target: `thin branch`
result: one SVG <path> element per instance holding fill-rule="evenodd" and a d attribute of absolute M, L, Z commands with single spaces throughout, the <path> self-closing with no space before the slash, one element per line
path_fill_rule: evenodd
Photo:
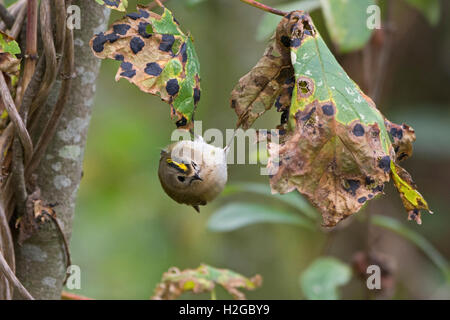
<path fill-rule="evenodd" d="M 15 127 L 15 130 L 17 133 L 23 146 L 25 153 L 25 159 L 30 160 L 33 150 L 32 142 L 25 125 L 20 116 L 18 112 L 4 77 L 2 72 L 0 72 L 0 95 L 1 95 L 9 116 Z"/>
<path fill-rule="evenodd" d="M 3 209 L 2 203 L 0 203 L 0 251 L 4 252 L 5 256 L 5 259 L 13 272 L 15 272 L 15 259 L 14 246 L 11 232 L 6 215 Z M 5 299 L 11 299 L 13 294 L 13 288 L 12 284 L 3 276 L 3 281 L 5 285 L 4 287 L 5 291 Z"/>
<path fill-rule="evenodd" d="M 11 15 L 11 14 L 3 4 L 0 4 L 0 17 L 5 23 L 5 24 L 9 30 L 13 25 L 15 20 L 15 19 L 13 15 Z"/>
<path fill-rule="evenodd" d="M 69 96 L 74 70 L 74 57 L 73 34 L 72 29 L 66 28 L 66 33 L 65 48 L 63 62 L 63 78 L 61 87 L 57 101 L 52 114 L 47 123 L 37 143 L 31 160 L 26 169 L 26 179 L 28 180 L 32 172 L 36 169 L 40 162 L 40 161 L 56 131 L 56 129 Z"/>
<path fill-rule="evenodd" d="M 90 298 L 83 296 L 72 293 L 66 291 L 62 291 L 61 295 L 61 299 L 64 300 L 92 300 L 94 299 Z"/>
<path fill-rule="evenodd" d="M 42 0 L 40 6 L 41 36 L 43 44 L 45 59 L 45 73 L 38 93 L 30 108 L 29 118 L 33 117 L 29 126 L 31 134 L 32 134 L 41 113 L 49 95 L 52 87 L 56 79 L 58 63 L 53 36 L 53 30 L 51 16 L 52 8 L 49 0 Z M 38 110 L 37 114 L 33 116 L 36 110 Z"/>
<path fill-rule="evenodd" d="M 18 13 L 15 21 L 13 26 L 12 27 L 9 35 L 15 39 L 18 37 L 21 30 L 22 29 L 24 20 L 26 15 L 27 9 L 27 4 L 28 3 L 24 2 Z"/>
<path fill-rule="evenodd" d="M 271 7 L 263 4 L 257 1 L 253 0 L 239 0 L 250 5 L 254 7 L 273 14 L 281 16 L 284 16 L 288 14 L 288 12 L 285 12 Z"/>
<path fill-rule="evenodd" d="M 5 276 L 14 286 L 18 291 L 22 297 L 28 300 L 34 300 L 34 299 L 28 291 L 22 284 L 11 269 L 10 267 L 4 258 L 2 252 L 0 252 L 0 270 Z"/>

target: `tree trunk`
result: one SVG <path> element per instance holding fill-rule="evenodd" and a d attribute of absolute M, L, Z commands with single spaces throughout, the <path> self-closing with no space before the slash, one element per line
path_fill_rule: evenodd
<path fill-rule="evenodd" d="M 80 7 L 81 17 L 81 30 L 74 30 L 75 60 L 75 66 L 76 76 L 73 80 L 70 95 L 57 128 L 56 133 L 51 142 L 35 173 L 37 174 L 37 183 L 41 191 L 42 198 L 49 203 L 56 203 L 55 211 L 68 241 L 70 239 L 77 191 L 82 177 L 82 166 L 87 132 L 91 116 L 91 111 L 95 89 L 95 82 L 100 68 L 100 60 L 94 57 L 89 46 L 89 40 L 94 34 L 105 30 L 110 10 L 92 0 L 77 0 L 72 3 Z M 16 256 L 16 272 L 18 277 L 34 298 L 39 299 L 60 299 L 62 287 L 66 272 L 66 262 L 64 246 L 60 235 L 53 223 L 46 223 L 30 238 L 24 242 L 22 246 L 16 244 L 15 248 Z M 49 114 L 56 101 L 60 84 L 58 79 L 53 89 L 43 113 Z M 43 116 L 37 127 L 43 127 L 47 120 Z M 14 298 L 20 298 L 16 293 Z"/>

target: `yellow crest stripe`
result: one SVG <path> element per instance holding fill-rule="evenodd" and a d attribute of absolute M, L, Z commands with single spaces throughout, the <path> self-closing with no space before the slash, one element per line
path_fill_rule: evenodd
<path fill-rule="evenodd" d="M 170 158 L 169 158 L 166 160 L 168 164 L 176 168 L 177 169 L 181 170 L 183 172 L 187 172 L 188 170 L 187 166 L 183 163 L 180 163 L 175 161 Z"/>

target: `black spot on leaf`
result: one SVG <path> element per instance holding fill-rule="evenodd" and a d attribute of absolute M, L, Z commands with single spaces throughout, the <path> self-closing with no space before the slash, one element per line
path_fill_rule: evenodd
<path fill-rule="evenodd" d="M 390 172 L 390 157 L 388 156 L 384 156 L 384 157 L 380 159 L 378 163 L 378 167 L 384 170 L 385 173 Z"/>
<path fill-rule="evenodd" d="M 181 119 L 176 122 L 176 126 L 178 127 L 185 126 L 187 123 L 187 119 L 183 116 Z"/>
<path fill-rule="evenodd" d="M 113 29 L 114 33 L 122 35 L 125 35 L 130 28 L 130 25 L 124 24 L 116 24 L 118 25 L 113 25 Z"/>
<path fill-rule="evenodd" d="M 360 182 L 358 180 L 348 179 L 347 181 L 346 179 L 347 187 L 344 188 L 345 190 L 354 196 L 356 195 L 356 192 L 360 186 Z"/>
<path fill-rule="evenodd" d="M 374 183 L 375 181 L 374 179 L 369 176 L 366 176 L 365 179 L 365 183 L 366 185 L 370 185 Z"/>
<path fill-rule="evenodd" d="M 372 189 L 372 192 L 376 193 L 378 192 L 382 192 L 384 188 L 384 185 L 380 185 Z"/>
<path fill-rule="evenodd" d="M 363 126 L 359 123 L 355 125 L 353 129 L 353 133 L 354 135 L 360 137 L 358 136 L 363 136 L 365 132 Z"/>
<path fill-rule="evenodd" d="M 179 90 L 179 86 L 178 81 L 177 79 L 171 79 L 167 81 L 166 88 L 167 93 L 172 96 L 177 94 Z"/>
<path fill-rule="evenodd" d="M 130 42 L 130 47 L 134 54 L 136 54 L 142 50 L 142 49 L 145 45 L 144 41 L 141 38 L 137 37 L 133 37 Z"/>
<path fill-rule="evenodd" d="M 330 116 L 334 115 L 334 109 L 332 105 L 323 105 L 322 108 L 323 113 L 328 116 Z"/>
<path fill-rule="evenodd" d="M 120 66 L 124 71 L 132 70 L 133 65 L 131 64 L 133 63 L 127 62 L 122 62 Z"/>
<path fill-rule="evenodd" d="M 194 100 L 194 104 L 196 105 L 200 99 L 201 92 L 199 88 L 194 88 L 194 96 L 193 94 Z"/>
<path fill-rule="evenodd" d="M 299 38 L 294 38 L 290 43 L 290 46 L 294 48 L 298 47 L 299 45 L 300 47 L 301 41 Z"/>
<path fill-rule="evenodd" d="M 117 7 L 119 6 L 120 2 L 119 0 L 104 0 L 104 2 L 105 4 L 110 6 Z"/>
<path fill-rule="evenodd" d="M 159 50 L 166 52 L 168 52 L 172 49 L 173 43 L 174 45 L 175 40 L 174 36 L 169 34 L 164 34 L 163 33 L 161 42 L 159 46 Z"/>
<path fill-rule="evenodd" d="M 358 199 L 358 202 L 362 204 L 363 203 L 367 201 L 367 198 L 366 197 L 362 197 Z"/>
<path fill-rule="evenodd" d="M 92 47 L 95 52 L 102 52 L 104 49 L 104 45 L 108 40 L 104 33 L 100 33 L 94 38 Z"/>
<path fill-rule="evenodd" d="M 119 36 L 118 35 L 114 33 L 111 33 L 106 35 L 106 39 L 111 43 L 113 43 L 119 39 Z"/>
<path fill-rule="evenodd" d="M 136 70 L 128 70 L 123 72 L 119 75 L 129 78 L 130 78 L 134 77 L 136 74 Z"/>
<path fill-rule="evenodd" d="M 187 57 L 187 52 L 186 43 L 183 43 L 180 49 L 180 53 L 182 57 L 182 61 L 184 64 L 187 60 L 188 56 Z"/>
<path fill-rule="evenodd" d="M 288 122 L 289 116 L 289 109 L 287 109 L 283 111 L 281 115 L 281 124 L 284 124 Z"/>
<path fill-rule="evenodd" d="M 280 96 L 278 96 L 275 102 L 275 104 L 274 104 L 278 112 L 280 112 L 280 107 L 281 109 L 282 105 L 280 102 Z"/>
<path fill-rule="evenodd" d="M 403 131 L 402 129 L 398 129 L 394 127 L 393 126 L 390 130 L 390 133 L 392 137 L 397 138 L 401 140 L 403 137 Z"/>
<path fill-rule="evenodd" d="M 147 26 L 150 24 L 146 22 L 140 22 L 138 26 L 138 33 L 144 38 L 150 38 L 151 36 L 151 34 L 147 33 Z"/>
<path fill-rule="evenodd" d="M 162 69 L 159 64 L 155 62 L 150 62 L 152 63 L 147 63 L 146 68 L 145 66 L 144 72 L 150 75 L 154 76 L 158 76 L 161 74 L 162 70 Z"/>

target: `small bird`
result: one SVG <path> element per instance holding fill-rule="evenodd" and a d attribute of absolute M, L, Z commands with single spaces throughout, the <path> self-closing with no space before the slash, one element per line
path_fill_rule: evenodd
<path fill-rule="evenodd" d="M 206 143 L 201 136 L 196 136 L 194 141 L 188 140 L 184 140 L 176 142 L 168 146 L 161 151 L 158 174 L 161 185 L 165 192 L 176 202 L 192 206 L 199 213 L 199 205 L 205 205 L 217 197 L 222 191 L 227 181 L 227 177 L 226 148 L 219 148 Z"/>

